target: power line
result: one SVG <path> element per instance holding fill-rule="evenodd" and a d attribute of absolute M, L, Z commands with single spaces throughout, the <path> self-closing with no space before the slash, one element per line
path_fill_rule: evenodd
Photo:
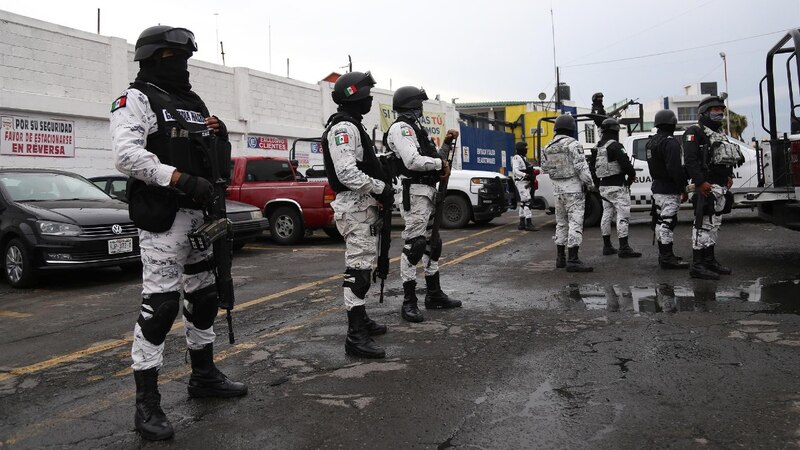
<path fill-rule="evenodd" d="M 610 60 L 590 62 L 588 63 L 560 66 L 565 68 L 587 66 L 604 64 L 632 60 L 664 55 L 678 53 L 705 48 L 751 39 L 787 32 L 784 30 L 780 30 L 767 33 L 759 34 L 736 39 L 718 42 L 705 45 L 687 48 L 655 53 L 622 58 Z"/>

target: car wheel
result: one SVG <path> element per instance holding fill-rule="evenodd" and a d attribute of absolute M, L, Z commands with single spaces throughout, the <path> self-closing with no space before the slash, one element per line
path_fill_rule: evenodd
<path fill-rule="evenodd" d="M 11 286 L 15 288 L 25 288 L 33 286 L 35 284 L 37 273 L 32 261 L 32 253 L 21 239 L 15 238 L 9 241 L 4 250 L 4 271 L 6 278 Z"/>
<path fill-rule="evenodd" d="M 452 194 L 454 195 L 449 195 L 444 199 L 443 208 L 442 227 L 447 229 L 462 228 L 467 225 L 470 220 L 470 206 L 464 198 L 458 195 Z"/>
<path fill-rule="evenodd" d="M 341 234 L 338 230 L 337 227 L 333 226 L 335 227 L 327 227 L 322 229 L 325 233 L 325 234 L 332 238 L 337 239 L 341 239 L 343 238 Z"/>
<path fill-rule="evenodd" d="M 594 227 L 599 225 L 602 217 L 603 209 L 602 202 L 598 195 L 589 193 L 586 198 L 584 217 L 584 227 Z"/>
<path fill-rule="evenodd" d="M 296 209 L 287 206 L 283 206 L 278 208 L 270 215 L 269 222 L 272 238 L 278 245 L 291 245 L 300 241 L 305 233 L 304 227 L 302 222 L 302 218 Z"/>

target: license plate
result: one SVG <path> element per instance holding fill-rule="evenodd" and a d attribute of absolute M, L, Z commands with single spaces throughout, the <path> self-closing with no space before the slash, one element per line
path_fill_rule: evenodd
<path fill-rule="evenodd" d="M 122 238 L 118 239 L 113 239 L 108 241 L 108 253 L 111 254 L 127 253 L 133 251 L 133 238 Z"/>

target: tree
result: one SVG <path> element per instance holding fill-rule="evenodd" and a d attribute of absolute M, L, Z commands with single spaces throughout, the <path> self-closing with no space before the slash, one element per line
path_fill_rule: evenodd
<path fill-rule="evenodd" d="M 742 135 L 744 131 L 748 126 L 748 122 L 746 117 L 735 113 L 734 111 L 728 110 L 730 120 L 731 132 L 729 133 L 733 138 L 737 139 L 742 140 Z M 727 125 L 728 121 L 724 119 L 723 124 L 723 128 L 727 133 Z"/>

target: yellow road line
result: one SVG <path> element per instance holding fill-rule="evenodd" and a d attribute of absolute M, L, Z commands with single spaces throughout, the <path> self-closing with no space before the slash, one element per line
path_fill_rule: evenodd
<path fill-rule="evenodd" d="M 80 358 L 129 344 L 133 341 L 130 337 L 92 345 L 82 350 L 59 356 L 34 364 L 16 368 L 4 373 L 0 373 L 0 383 L 16 376 L 32 374 L 58 365 L 76 360 Z M 313 288 L 331 282 L 340 280 L 342 275 L 338 274 L 319 280 L 305 283 L 289 289 L 236 305 L 236 310 L 242 310 L 298 292 Z M 446 242 L 445 244 L 454 244 L 470 238 L 501 229 L 508 226 L 508 224 L 488 229 Z M 176 322 L 172 327 L 170 332 L 183 328 L 183 322 Z M 389 262 L 397 262 L 401 258 L 395 257 Z M 442 265 L 455 264 L 454 260 Z"/>
<path fill-rule="evenodd" d="M 0 310 L 0 317 L 19 318 L 24 318 L 29 317 L 33 314 L 26 313 L 14 312 L 15 311 Z"/>

